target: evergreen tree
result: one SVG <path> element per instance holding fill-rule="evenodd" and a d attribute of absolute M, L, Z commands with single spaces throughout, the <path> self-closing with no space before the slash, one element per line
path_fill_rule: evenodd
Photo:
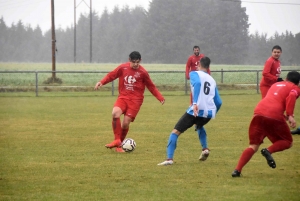
<path fill-rule="evenodd" d="M 284 49 L 281 59 L 283 65 L 290 65 L 299 64 L 300 37 L 299 33 L 295 35 L 287 31 L 281 34 L 276 33 L 270 38 L 264 33 L 256 33 L 248 36 L 248 19 L 245 8 L 241 8 L 241 2 L 210 0 L 191 0 L 187 1 L 177 0 L 151 0 L 148 13 L 141 7 L 130 9 L 127 5 L 121 9 L 116 6 L 110 14 L 106 8 L 99 18 L 97 12 L 92 12 L 92 56 L 93 62 L 106 63 L 110 62 L 117 63 L 127 61 L 129 52 L 136 50 L 141 52 L 144 63 L 180 63 L 184 64 L 191 53 L 193 45 L 199 45 L 202 53 L 210 57 L 215 64 L 250 64 L 263 65 L 265 61 L 270 55 L 272 47 L 278 44 Z M 39 26 L 33 29 L 30 25 L 25 26 L 21 20 L 15 25 L 13 22 L 9 28 L 2 17 L 0 21 L 0 61 L 37 62 L 52 62 L 52 33 L 50 29 L 43 34 Z M 81 14 L 76 27 L 76 62 L 90 62 L 90 14 Z M 57 62 L 74 62 L 74 27 L 64 29 L 60 28 L 56 29 Z"/>
<path fill-rule="evenodd" d="M 9 53 L 8 55 L 9 49 L 8 51 L 9 45 L 7 44 L 8 36 L 8 27 L 7 27 L 5 22 L 4 21 L 3 17 L 1 17 L 0 20 L 0 53 L 1 51 L 0 57 L 0 61 L 9 61 L 8 59 Z"/>

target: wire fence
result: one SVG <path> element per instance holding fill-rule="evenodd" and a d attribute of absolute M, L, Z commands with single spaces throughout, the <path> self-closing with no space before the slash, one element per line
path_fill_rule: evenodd
<path fill-rule="evenodd" d="M 39 96 L 39 92 L 72 91 L 93 91 L 95 83 L 106 75 L 109 71 L 0 71 L 0 92 L 4 93 L 7 92 L 35 92 L 35 96 Z M 219 90 L 227 89 L 242 90 L 256 90 L 256 93 L 259 93 L 259 84 L 261 77 L 261 70 L 221 70 L 211 71 L 211 75 L 217 82 Z M 151 78 L 160 91 L 173 91 L 182 92 L 186 95 L 189 94 L 190 87 L 189 86 L 189 82 L 185 77 L 185 71 L 148 71 Z M 112 96 L 117 95 L 118 85 L 118 80 L 116 80 L 106 85 L 100 90 L 110 91 Z M 54 74 L 61 82 L 57 83 L 50 83 L 46 81 L 51 79 Z M 291 70 L 282 70 L 281 77 L 285 78 L 287 73 Z"/>

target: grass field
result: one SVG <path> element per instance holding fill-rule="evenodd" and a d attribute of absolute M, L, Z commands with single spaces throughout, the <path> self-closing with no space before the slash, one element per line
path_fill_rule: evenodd
<path fill-rule="evenodd" d="M 244 201 L 249 200 L 298 201 L 300 184 L 300 162 L 299 158 L 300 140 L 300 135 L 294 136 L 294 146 L 290 149 L 273 155 L 277 165 L 277 169 L 272 169 L 268 166 L 264 157 L 257 153 L 243 170 L 241 178 L 232 178 L 231 173 L 235 167 L 241 153 L 248 145 L 248 126 L 255 106 L 260 99 L 258 94 L 228 95 L 225 90 L 221 92 L 223 105 L 215 120 L 210 121 L 206 128 L 208 135 L 208 142 L 211 153 L 206 162 L 197 161 L 200 154 L 200 145 L 195 131 L 190 129 L 180 136 L 175 154 L 175 165 L 164 167 L 156 165 L 165 159 L 166 144 L 171 130 L 178 119 L 186 110 L 189 100 L 189 96 L 181 95 L 167 95 L 165 105 L 161 105 L 154 97 L 147 95 L 143 106 L 136 120 L 131 125 L 128 135 L 138 143 L 135 151 L 131 153 L 118 153 L 103 146 L 114 138 L 111 129 L 111 109 L 116 97 L 105 95 L 106 92 L 101 91 L 96 93 L 86 92 L 83 97 L 61 92 L 54 96 L 42 97 L 25 96 L 21 97 L 14 97 L 14 93 L 0 98 L 0 200 L 111 200 L 158 201 L 177 200 Z M 299 100 L 294 111 L 298 124 L 300 123 L 300 105 Z M 271 143 L 266 139 L 261 148 L 267 147 Z"/>

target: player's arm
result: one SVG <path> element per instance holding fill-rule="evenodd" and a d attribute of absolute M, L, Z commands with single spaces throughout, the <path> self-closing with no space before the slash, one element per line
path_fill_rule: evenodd
<path fill-rule="evenodd" d="M 222 100 L 219 94 L 217 87 L 216 86 L 215 91 L 214 102 L 217 108 L 217 112 L 218 112 L 222 104 Z"/>
<path fill-rule="evenodd" d="M 186 64 L 186 68 L 185 72 L 186 78 L 187 79 L 189 80 L 191 78 L 189 77 L 191 62 L 191 57 L 189 57 Z"/>
<path fill-rule="evenodd" d="M 296 100 L 299 96 L 299 90 L 294 89 L 292 90 L 291 91 L 286 99 L 286 113 L 287 119 L 291 127 L 294 128 L 296 127 L 296 122 L 294 118 L 294 107 L 295 109 Z"/>
<path fill-rule="evenodd" d="M 201 87 L 201 81 L 197 73 L 198 72 L 192 71 L 189 73 L 190 79 L 191 91 L 193 95 L 192 98 L 193 98 L 192 102 L 193 100 L 193 113 L 195 117 L 198 116 L 198 104 L 197 106 L 198 98 L 200 93 Z"/>
<path fill-rule="evenodd" d="M 272 64 L 273 66 L 274 61 L 272 59 L 268 59 L 265 63 L 265 65 L 263 71 L 263 75 L 265 80 L 270 84 L 272 84 L 276 82 L 277 80 L 277 76 L 271 74 Z"/>
<path fill-rule="evenodd" d="M 198 98 L 200 93 L 201 85 L 201 81 L 199 77 L 197 72 L 193 71 L 192 71 L 189 73 L 191 88 L 193 96 L 193 104 L 198 102 Z"/>
<path fill-rule="evenodd" d="M 164 104 L 165 100 L 165 99 L 159 91 L 151 79 L 148 73 L 149 72 L 145 72 L 145 84 L 147 88 L 152 94 L 154 96 L 162 103 L 160 104 Z"/>
<path fill-rule="evenodd" d="M 100 82 L 97 82 L 94 88 L 94 90 L 96 90 L 100 87 L 104 85 L 99 81 Z"/>
<path fill-rule="evenodd" d="M 94 88 L 94 90 L 96 90 L 100 87 L 118 78 L 121 74 L 122 73 L 121 70 L 120 66 L 118 67 L 106 75 L 104 78 L 97 82 Z"/>

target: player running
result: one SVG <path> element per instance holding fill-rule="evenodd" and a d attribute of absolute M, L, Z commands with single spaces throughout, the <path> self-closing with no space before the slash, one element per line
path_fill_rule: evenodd
<path fill-rule="evenodd" d="M 298 87 L 300 80 L 300 74 L 296 71 L 292 71 L 287 74 L 286 81 L 273 84 L 267 93 L 266 97 L 261 100 L 254 109 L 254 115 L 249 127 L 249 147 L 244 150 L 235 169 L 232 173 L 232 177 L 240 177 L 242 169 L 250 160 L 263 142 L 264 138 L 267 137 L 272 143 L 272 145 L 261 150 L 261 154 L 266 158 L 268 165 L 272 168 L 276 168 L 276 163 L 272 156 L 273 153 L 289 149 L 292 145 L 293 139 L 290 132 L 289 125 L 294 128 L 296 127 L 296 122 L 294 118 L 294 111 L 296 100 L 300 94 L 300 88 Z M 288 125 L 286 121 L 289 121 Z"/>
<path fill-rule="evenodd" d="M 179 120 L 170 134 L 167 146 L 167 160 L 157 165 L 172 165 L 173 163 L 174 153 L 177 145 L 177 141 L 180 134 L 184 132 L 189 128 L 196 124 L 198 128 L 202 127 L 206 124 L 213 118 L 215 118 L 216 114 L 222 105 L 222 101 L 219 95 L 216 83 L 214 79 L 206 72 L 210 64 L 210 60 L 208 57 L 204 57 L 200 60 L 200 64 L 197 71 L 190 72 L 190 82 L 192 95 L 193 99 L 193 103 L 187 110 Z"/>
<path fill-rule="evenodd" d="M 189 73 L 192 71 L 196 71 L 200 62 L 201 58 L 205 57 L 205 55 L 204 54 L 200 54 L 200 47 L 198 46 L 194 46 L 193 49 L 194 54 L 190 56 L 189 57 L 186 63 L 186 72 L 185 70 L 186 79 L 189 80 L 190 78 Z M 207 135 L 204 126 L 200 127 L 202 128 L 197 128 L 196 124 L 195 126 L 195 131 L 197 131 L 198 136 L 200 143 L 200 144 L 202 147 L 202 152 L 200 158 L 199 156 L 199 160 L 204 161 L 206 160 L 209 155 L 209 150 L 207 140 Z M 190 93 L 190 104 L 194 103 L 193 102 L 192 97 L 192 93 Z M 207 73 L 210 75 L 210 67 L 207 69 Z"/>

